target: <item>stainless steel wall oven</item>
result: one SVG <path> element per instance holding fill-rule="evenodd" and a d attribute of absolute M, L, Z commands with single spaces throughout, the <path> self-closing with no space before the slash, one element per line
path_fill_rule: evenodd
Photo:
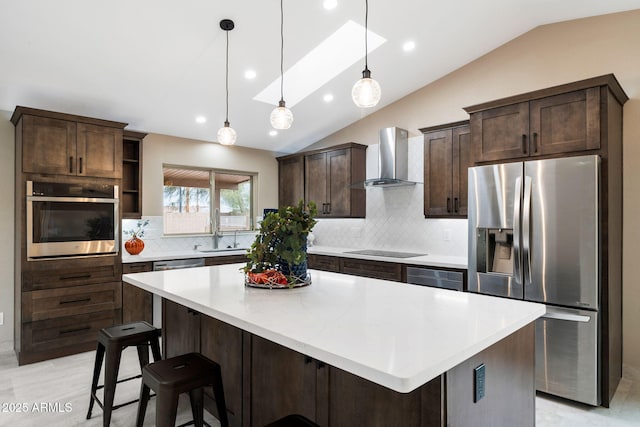
<path fill-rule="evenodd" d="M 27 258 L 31 260 L 42 258 L 80 256 L 107 254 L 117 254 L 119 247 L 119 234 L 118 215 L 119 205 L 117 185 L 94 183 L 85 183 L 81 184 L 26 181 L 26 200 Z"/>

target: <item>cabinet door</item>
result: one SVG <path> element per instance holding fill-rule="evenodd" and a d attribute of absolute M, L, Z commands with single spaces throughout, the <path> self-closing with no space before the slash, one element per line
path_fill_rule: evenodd
<path fill-rule="evenodd" d="M 163 358 L 168 358 L 192 352 L 199 352 L 200 348 L 200 314 L 186 307 L 163 298 L 162 303 L 162 332 Z"/>
<path fill-rule="evenodd" d="M 346 217 L 351 215 L 351 200 L 350 195 L 351 191 L 350 187 L 351 183 L 351 149 L 341 149 L 327 153 L 327 173 L 329 196 L 327 199 L 328 205 L 328 217 Z"/>
<path fill-rule="evenodd" d="M 453 210 L 455 215 L 467 217 L 468 209 L 468 168 L 473 166 L 473 162 L 471 140 L 470 130 L 468 126 L 454 128 L 452 131 L 452 186 Z"/>
<path fill-rule="evenodd" d="M 23 173 L 37 173 L 71 175 L 75 175 L 76 143 L 76 124 L 70 121 L 25 115 L 22 119 L 22 143 Z"/>
<path fill-rule="evenodd" d="M 305 156 L 305 202 L 313 202 L 317 205 L 318 211 L 318 217 L 326 217 L 328 214 L 327 203 L 328 199 L 327 194 L 327 153 L 324 152 L 311 155 Z"/>
<path fill-rule="evenodd" d="M 304 156 L 297 156 L 284 159 L 279 159 L 279 206 L 297 206 L 298 202 L 305 198 L 304 189 L 305 178 L 304 167 Z"/>
<path fill-rule="evenodd" d="M 201 315 L 200 332 L 200 353 L 221 365 L 225 401 L 231 425 L 240 425 L 242 418 L 242 361 L 243 341 L 242 330 L 223 322 L 205 315 Z M 204 392 L 214 401 L 211 388 L 207 387 Z M 213 416 L 219 418 L 214 406 Z"/>
<path fill-rule="evenodd" d="M 596 87 L 531 101 L 530 121 L 531 133 L 531 155 L 540 155 L 581 151 L 600 148 L 600 88 Z"/>
<path fill-rule="evenodd" d="M 424 216 L 446 216 L 451 215 L 453 211 L 452 188 L 452 176 L 453 172 L 452 155 L 452 133 L 451 129 L 446 129 L 425 134 L 424 154 Z"/>
<path fill-rule="evenodd" d="M 128 323 L 143 320 L 151 324 L 153 323 L 153 295 L 149 292 L 124 282 L 122 282 L 122 323 Z M 140 262 L 138 263 L 127 263 L 122 265 L 122 273 L 125 274 L 152 271 L 152 262 Z"/>
<path fill-rule="evenodd" d="M 402 281 L 403 271 L 403 264 L 391 262 L 387 262 L 349 258 L 340 258 L 341 268 L 341 272 L 347 274 L 393 281 Z"/>
<path fill-rule="evenodd" d="M 289 414 L 300 414 L 312 420 L 316 418 L 316 362 L 304 355 L 252 334 L 251 363 L 251 388 L 249 401 L 251 405 L 251 426 L 263 426 Z"/>
<path fill-rule="evenodd" d="M 110 178 L 122 178 L 122 143 L 123 133 L 121 129 L 78 123 L 77 126 L 77 175 Z"/>
<path fill-rule="evenodd" d="M 529 156 L 529 102 L 522 103 L 490 109 L 471 114 L 471 131 L 476 153 L 476 161 L 482 162 L 521 158 Z"/>

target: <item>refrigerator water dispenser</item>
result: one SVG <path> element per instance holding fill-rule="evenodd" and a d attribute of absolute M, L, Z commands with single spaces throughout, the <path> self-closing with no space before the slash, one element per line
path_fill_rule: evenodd
<path fill-rule="evenodd" d="M 483 273 L 495 273 L 512 275 L 514 270 L 513 229 L 502 229 L 480 228 L 476 232 L 477 238 L 477 271 Z"/>

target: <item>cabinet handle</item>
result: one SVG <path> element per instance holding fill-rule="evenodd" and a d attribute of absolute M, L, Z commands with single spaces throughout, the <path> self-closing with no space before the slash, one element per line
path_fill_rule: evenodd
<path fill-rule="evenodd" d="M 523 134 L 522 137 L 522 150 L 525 155 L 527 152 L 526 140 L 527 138 L 526 134 Z"/>
<path fill-rule="evenodd" d="M 83 172 L 83 159 L 81 156 L 79 159 L 79 174 L 82 174 Z"/>
<path fill-rule="evenodd" d="M 450 213 L 451 213 L 451 198 L 449 197 L 447 197 L 447 212 Z"/>
<path fill-rule="evenodd" d="M 59 331 L 59 335 L 69 334 L 71 333 L 84 331 L 92 329 L 89 327 L 91 326 L 83 326 L 85 327 L 76 328 L 72 329 L 62 330 Z"/>
<path fill-rule="evenodd" d="M 312 362 L 314 360 L 309 356 L 305 355 L 304 362 L 306 364 L 308 364 Z"/>
<path fill-rule="evenodd" d="M 459 209 L 459 201 L 458 197 L 455 197 L 454 200 L 454 212 L 457 213 L 458 213 Z"/>
<path fill-rule="evenodd" d="M 538 134 L 535 131 L 533 134 L 533 143 L 534 153 L 537 153 L 538 150 L 537 145 Z"/>
<path fill-rule="evenodd" d="M 327 203 L 327 212 L 325 213 L 330 214 L 331 210 L 331 203 Z"/>
<path fill-rule="evenodd" d="M 69 173 L 73 173 L 73 156 L 70 156 L 69 159 Z"/>
<path fill-rule="evenodd" d="M 81 299 L 71 300 L 64 301 L 60 301 L 59 303 L 60 305 L 67 304 L 78 303 L 83 302 L 87 302 L 91 301 L 91 298 L 85 298 Z"/>
<path fill-rule="evenodd" d="M 72 280 L 83 279 L 87 279 L 91 277 L 91 274 L 85 274 L 81 275 L 77 275 L 65 276 L 60 276 L 59 280 Z"/>
<path fill-rule="evenodd" d="M 317 368 L 318 370 L 323 368 L 327 365 L 325 363 L 321 361 L 317 361 Z"/>

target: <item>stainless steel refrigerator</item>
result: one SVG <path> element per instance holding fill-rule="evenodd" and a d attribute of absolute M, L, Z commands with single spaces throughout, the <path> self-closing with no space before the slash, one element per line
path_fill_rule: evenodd
<path fill-rule="evenodd" d="M 537 390 L 593 405 L 600 405 L 600 391 L 599 278 L 600 260 L 598 200 L 600 160 L 597 155 L 510 163 L 469 168 L 469 270 L 468 285 L 471 292 L 545 303 L 548 313 L 536 322 L 536 386 Z"/>

